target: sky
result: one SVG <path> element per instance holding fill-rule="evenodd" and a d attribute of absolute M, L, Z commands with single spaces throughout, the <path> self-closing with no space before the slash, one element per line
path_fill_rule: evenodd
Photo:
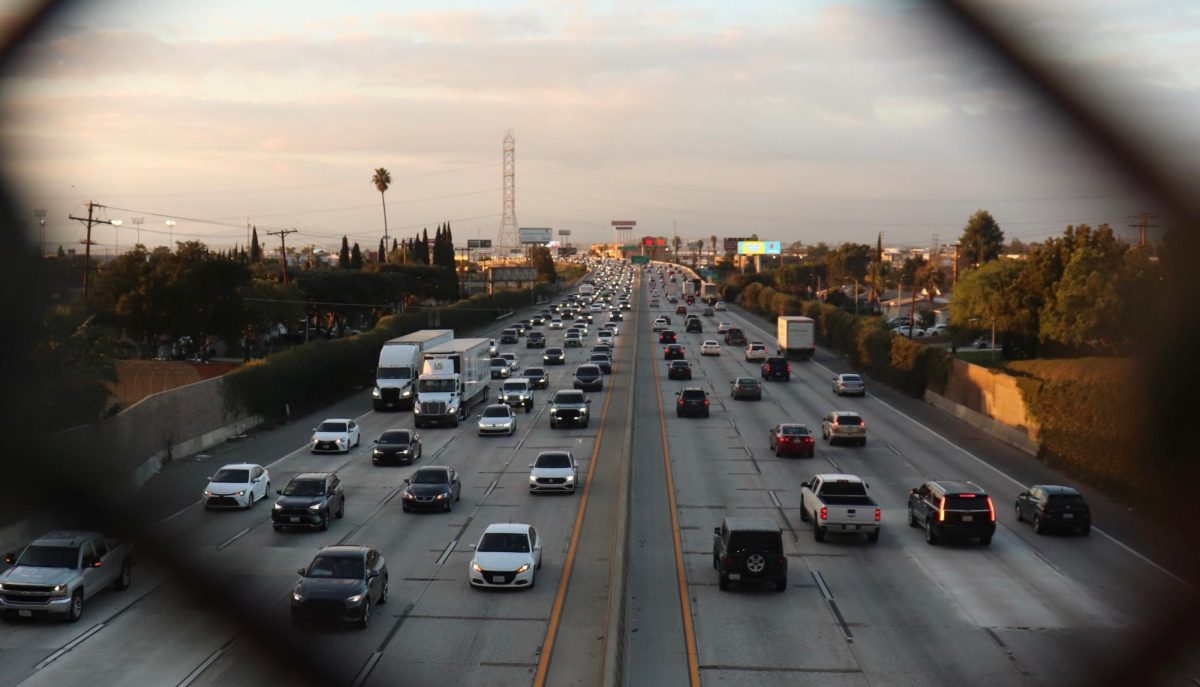
<path fill-rule="evenodd" d="M 612 242 L 611 220 L 636 220 L 635 234 L 700 239 L 756 235 L 763 240 L 840 243 L 846 241 L 915 246 L 954 242 L 971 213 L 986 208 L 1009 237 L 1029 242 L 1061 233 L 1068 224 L 1108 222 L 1132 238 L 1134 215 L 1156 209 L 1006 70 L 945 25 L 931 4 L 914 0 L 730 1 L 449 0 L 435 3 L 208 0 L 188 3 L 118 0 L 73 3 L 57 13 L 0 78 L 0 139 L 4 171 L 18 196 L 32 240 L 78 248 L 89 201 L 100 204 L 99 216 L 124 223 L 93 230 L 98 253 L 193 239 L 220 247 L 247 243 L 247 223 L 264 232 L 295 228 L 288 243 L 336 249 L 343 235 L 369 250 L 384 233 L 381 199 L 370 180 L 375 167 L 388 168 L 394 183 L 385 195 L 389 233 L 401 237 L 450 221 L 456 239 L 496 239 L 501 224 L 502 139 L 510 129 L 516 139 L 516 223 L 569 231 L 572 243 Z M 1008 0 L 1002 22 L 1054 68 L 1067 69 L 1099 107 L 1137 123 L 1180 169 L 1194 171 L 1200 140 L 1195 114 L 1200 97 L 1200 11 L 1186 1 Z M 0 26 L 9 26 L 28 0 L 0 0 Z M 45 209 L 44 235 L 33 214 Z"/>

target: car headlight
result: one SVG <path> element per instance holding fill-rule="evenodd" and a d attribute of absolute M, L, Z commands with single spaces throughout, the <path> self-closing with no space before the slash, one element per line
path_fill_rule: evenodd
<path fill-rule="evenodd" d="M 239 490 L 235 492 L 232 495 L 236 497 L 239 497 L 245 494 L 247 492 L 244 490 Z"/>
<path fill-rule="evenodd" d="M 456 405 L 452 405 L 447 408 L 447 413 L 450 414 L 457 414 L 458 412 L 458 408 Z"/>
<path fill-rule="evenodd" d="M 566 482 L 573 482 L 575 479 L 575 477 L 573 476 L 569 476 L 565 477 L 565 479 Z"/>
<path fill-rule="evenodd" d="M 383 456 L 384 452 L 382 450 L 375 448 L 372 452 L 373 456 Z"/>
<path fill-rule="evenodd" d="M 529 481 L 532 483 L 536 483 L 537 481 L 537 477 L 531 474 L 529 477 Z"/>
<path fill-rule="evenodd" d="M 315 435 L 310 439 L 310 443 L 314 445 L 318 443 L 318 439 Z"/>
<path fill-rule="evenodd" d="M 483 571 L 482 567 L 476 562 L 472 561 L 471 565 L 472 569 L 476 572 L 482 573 Z"/>
<path fill-rule="evenodd" d="M 372 398 L 377 399 L 381 398 L 381 392 L 379 388 L 377 387 L 373 387 L 372 394 Z"/>
<path fill-rule="evenodd" d="M 323 504 L 319 502 L 317 503 L 311 504 L 308 508 L 309 510 L 313 510 L 314 511 L 322 509 L 323 505 Z"/>
<path fill-rule="evenodd" d="M 415 414 L 420 414 L 421 410 L 420 403 L 416 403 L 418 404 L 415 404 L 413 410 Z"/>
<path fill-rule="evenodd" d="M 204 496 L 207 497 L 211 497 L 215 496 L 215 494 L 209 490 L 205 490 L 204 492 Z"/>
<path fill-rule="evenodd" d="M 360 603 L 364 598 L 365 594 L 358 594 L 348 597 L 345 601 L 352 604 Z"/>
<path fill-rule="evenodd" d="M 335 444 L 339 446 L 343 446 L 347 443 L 347 439 L 343 438 L 339 438 L 335 440 Z"/>
<path fill-rule="evenodd" d="M 408 398 L 412 396 L 413 392 L 411 387 L 405 387 L 401 393 L 401 397 Z"/>
<path fill-rule="evenodd" d="M 557 409 L 555 408 L 551 408 L 549 412 L 551 417 L 556 417 L 557 415 Z"/>
<path fill-rule="evenodd" d="M 520 574 L 528 570 L 529 570 L 530 566 L 529 564 L 525 564 L 516 570 L 516 574 Z"/>
<path fill-rule="evenodd" d="M 415 496 L 411 493 L 406 491 L 402 495 L 402 499 L 407 500 L 414 500 Z"/>
<path fill-rule="evenodd" d="M 299 592 L 293 590 L 292 597 L 293 601 L 298 602 L 303 602 L 305 597 Z"/>
<path fill-rule="evenodd" d="M 436 495 L 436 500 L 443 500 L 449 497 L 448 496 L 448 495 L 444 493 Z"/>
<path fill-rule="evenodd" d="M 283 505 L 279 503 L 275 503 L 273 506 L 273 510 L 274 510 L 278 511 L 283 509 Z"/>

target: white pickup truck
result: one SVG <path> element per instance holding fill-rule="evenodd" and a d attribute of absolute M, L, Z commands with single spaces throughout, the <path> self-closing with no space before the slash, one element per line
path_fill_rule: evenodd
<path fill-rule="evenodd" d="M 54 531 L 40 537 L 20 552 L 7 553 L 4 559 L 11 567 L 0 574 L 0 612 L 25 617 L 41 614 L 62 615 L 72 623 L 81 617 L 85 600 L 109 586 L 119 590 L 127 589 L 131 583 L 132 545 L 95 532 L 81 531 Z"/>
<path fill-rule="evenodd" d="M 803 485 L 801 492 L 801 521 L 812 522 L 814 538 L 817 542 L 824 542 L 828 532 L 855 533 L 865 533 L 870 544 L 878 541 L 881 524 L 881 510 L 867 493 L 868 484 L 857 476 L 848 474 L 819 474 Z"/>

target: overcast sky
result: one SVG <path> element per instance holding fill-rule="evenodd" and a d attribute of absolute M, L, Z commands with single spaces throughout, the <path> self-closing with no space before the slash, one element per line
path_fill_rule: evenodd
<path fill-rule="evenodd" d="M 449 220 L 458 239 L 496 237 L 501 218 L 501 143 L 508 128 L 516 137 L 517 221 L 522 226 L 572 230 L 574 243 L 612 241 L 611 219 L 636 219 L 641 234 L 705 238 L 756 234 L 766 241 L 872 242 L 881 231 L 886 245 L 954 242 L 972 211 L 991 210 L 1008 236 L 1029 241 L 1060 233 L 1067 224 L 1108 222 L 1124 230 L 1136 213 L 1153 209 L 1053 117 L 1037 96 L 1021 90 L 989 59 L 950 33 L 924 2 L 584 1 L 297 2 L 126 0 L 76 3 L 27 47 L 21 67 L 0 83 L 0 133 L 6 166 L 36 232 L 35 207 L 47 210 L 46 243 L 77 246 L 84 228 L 66 218 L 94 200 L 125 226 L 96 230 L 101 251 L 129 247 L 137 238 L 131 217 L 145 217 L 140 240 L 151 246 L 169 242 L 164 219 L 175 218 L 174 240 L 197 238 L 217 247 L 245 242 L 247 221 L 264 230 L 296 228 L 288 243 L 337 247 L 342 235 L 374 249 L 384 229 L 379 195 L 369 181 L 374 167 L 387 167 L 395 182 L 386 195 L 390 233 L 405 236 Z M 1192 2 L 1011 1 L 1005 21 L 1056 64 L 1078 70 L 1078 80 L 1106 107 L 1125 108 L 1185 161 L 1197 159 L 1195 114 L 1200 103 L 1200 17 Z M 24 2 L 0 0 L 8 21 Z"/>

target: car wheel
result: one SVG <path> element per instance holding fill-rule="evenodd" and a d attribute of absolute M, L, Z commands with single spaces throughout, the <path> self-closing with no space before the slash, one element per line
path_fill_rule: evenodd
<path fill-rule="evenodd" d="M 800 512 L 800 518 L 802 522 L 809 522 L 810 518 L 807 511 L 804 507 L 802 502 Z"/>
<path fill-rule="evenodd" d="M 327 531 L 329 526 L 330 513 L 327 509 L 323 515 L 321 523 L 319 527 L 321 531 Z"/>
<path fill-rule="evenodd" d="M 880 530 L 876 530 L 867 534 L 867 539 L 868 543 L 872 543 L 873 544 L 878 542 L 880 534 Z"/>
<path fill-rule="evenodd" d="M 278 532 L 282 530 L 284 526 L 277 524 L 273 524 L 273 529 Z"/>
<path fill-rule="evenodd" d="M 782 455 L 780 451 L 776 449 L 774 452 L 775 457 L 781 457 Z"/>
<path fill-rule="evenodd" d="M 1084 536 L 1085 537 L 1089 535 L 1091 530 L 1091 524 L 1080 527 L 1078 531 L 1080 536 Z"/>
<path fill-rule="evenodd" d="M 826 538 L 826 533 L 825 528 L 818 525 L 814 524 L 813 529 L 814 540 L 817 542 L 824 542 Z"/>
<path fill-rule="evenodd" d="M 364 602 L 362 615 L 358 622 L 358 627 L 361 629 L 365 629 L 369 626 L 371 610 L 371 605 L 368 597 Z"/>
<path fill-rule="evenodd" d="M 406 513 L 411 512 L 411 511 L 410 507 L 406 504 L 402 504 L 402 511 Z"/>
<path fill-rule="evenodd" d="M 911 508 L 908 511 L 908 523 L 910 527 L 919 527 L 919 524 L 914 513 Z"/>
<path fill-rule="evenodd" d="M 389 592 L 389 579 L 386 577 L 384 577 L 383 583 L 379 599 L 377 600 L 378 605 L 382 605 L 386 604 L 388 598 Z"/>
<path fill-rule="evenodd" d="M 71 623 L 77 622 L 82 616 L 84 599 L 82 589 L 77 589 L 72 596 L 70 605 L 68 608 L 67 621 Z"/>
<path fill-rule="evenodd" d="M 1045 533 L 1045 527 L 1040 516 L 1035 515 L 1032 522 L 1033 524 L 1033 530 L 1036 534 L 1041 535 Z"/>
<path fill-rule="evenodd" d="M 444 509 L 447 513 L 452 511 L 452 502 L 448 502 L 450 501 L 444 503 Z"/>
<path fill-rule="evenodd" d="M 1023 522 L 1024 520 L 1019 504 L 1015 506 L 1014 505 L 1015 515 L 1017 522 Z"/>
<path fill-rule="evenodd" d="M 730 582 L 727 576 L 722 573 L 719 577 L 718 586 L 721 591 L 728 591 L 730 587 Z"/>
<path fill-rule="evenodd" d="M 113 584 L 113 588 L 117 590 L 124 590 L 130 587 L 131 581 L 131 570 L 132 566 L 130 558 L 127 556 L 122 565 L 120 574 Z"/>
<path fill-rule="evenodd" d="M 930 545 L 936 545 L 938 542 L 938 538 L 931 521 L 927 521 L 925 524 L 925 540 Z"/>
<path fill-rule="evenodd" d="M 987 535 L 979 538 L 979 542 L 981 546 L 985 547 L 990 546 L 992 539 L 992 535 Z"/>

